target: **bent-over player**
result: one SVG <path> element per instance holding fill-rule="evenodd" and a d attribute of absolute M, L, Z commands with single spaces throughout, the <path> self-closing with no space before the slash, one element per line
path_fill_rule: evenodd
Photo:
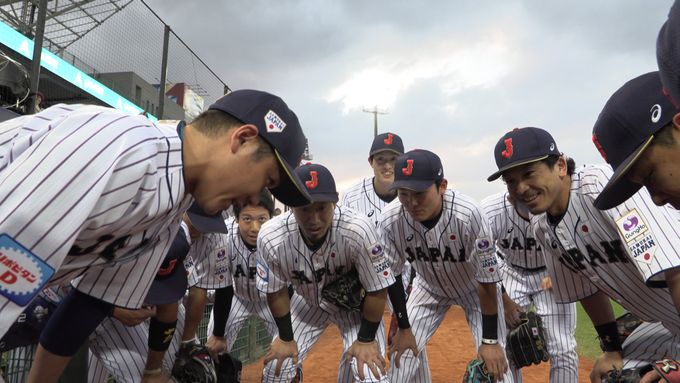
<path fill-rule="evenodd" d="M 213 214 L 230 206 L 232 202 L 258 198 L 261 188 L 268 187 L 286 203 L 296 205 L 306 202 L 304 188 L 294 176 L 289 176 L 304 150 L 305 138 L 295 115 L 280 98 L 264 92 L 240 89 L 223 97 L 189 125 L 170 126 L 153 124 L 148 119 L 103 107 L 57 105 L 34 115 L 17 118 L 0 123 L 0 204 L 7 213 L 0 220 L 0 245 L 4 261 L 0 267 L 0 336 L 4 334 L 24 308 L 44 286 L 78 279 L 73 290 L 62 302 L 43 331 L 28 382 L 51 382 L 57 379 L 72 356 L 91 332 L 116 306 L 135 309 L 141 306 L 153 279 L 178 229 L 181 216 L 194 198 L 207 213 Z"/>
<path fill-rule="evenodd" d="M 441 323 L 446 313 L 452 305 L 459 305 L 463 308 L 481 359 L 485 362 L 488 370 L 498 381 L 513 382 L 512 374 L 506 374 L 507 362 L 503 349 L 506 331 L 501 301 L 499 266 L 487 219 L 477 203 L 465 195 L 448 189 L 441 162 L 437 154 L 424 150 L 413 150 L 399 157 L 395 164 L 396 174 L 392 188 L 398 191 L 398 199 L 384 209 L 380 228 L 381 240 L 385 246 L 385 251 L 395 274 L 400 275 L 404 261 L 409 261 L 416 271 L 416 276 L 408 303 L 404 303 L 404 291 L 399 279 L 390 289 L 390 299 L 397 317 L 399 329 L 393 340 L 390 375 L 391 382 L 424 382 L 424 372 L 430 367 L 414 352 L 403 352 L 408 348 L 422 351 Z"/>
<path fill-rule="evenodd" d="M 265 359 L 264 382 L 290 382 L 296 374 L 296 364 L 303 361 L 328 325 L 335 324 L 339 329 L 344 343 L 337 382 L 363 381 L 367 382 L 386 381 L 383 356 L 385 344 L 382 321 L 387 293 L 385 289 L 395 281 L 378 238 L 375 226 L 362 214 L 346 207 L 336 206 L 338 196 L 332 175 L 324 166 L 308 163 L 295 171 L 305 182 L 313 203 L 275 217 L 263 226 L 258 237 L 258 287 L 267 293 L 267 300 L 279 330 Z M 324 297 L 323 291 L 340 278 L 345 278 L 354 272 L 366 292 L 361 312 L 342 309 Z M 288 294 L 288 286 L 291 282 L 296 292 L 291 301 Z"/>
<path fill-rule="evenodd" d="M 525 312 L 533 305 L 537 314 L 541 317 L 546 337 L 546 346 L 551 358 L 550 382 L 555 383 L 565 382 L 574 383 L 578 382 L 578 356 L 576 352 L 576 341 L 574 336 L 576 324 L 576 304 L 560 304 L 555 302 L 554 294 L 542 287 L 542 280 L 548 276 L 541 246 L 537 243 L 530 225 L 530 215 L 526 207 L 512 200 L 506 191 L 488 197 L 481 202 L 482 208 L 488 218 L 492 236 L 496 240 L 496 255 L 506 262 L 501 272 L 504 289 L 503 302 L 506 323 L 510 329 L 521 324 L 519 313 Z"/>
<path fill-rule="evenodd" d="M 494 150 L 498 171 L 489 177 L 490 181 L 502 176 L 510 195 L 517 201 L 525 204 L 532 216 L 532 226 L 537 242 L 542 246 L 556 301 L 561 304 L 580 301 L 588 314 L 603 344 L 605 352 L 596 362 L 591 374 L 591 380 L 597 382 L 613 367 L 633 368 L 666 357 L 677 358 L 680 354 L 680 320 L 668 289 L 664 287 L 664 271 L 679 260 L 675 249 L 680 248 L 677 221 L 664 209 L 655 208 L 647 193 L 639 193 L 619 207 L 605 211 L 598 210 L 593 204 L 612 174 L 611 169 L 603 165 L 587 165 L 576 171 L 569 167 L 551 135 L 544 130 L 536 128 L 522 128 L 506 133 L 498 142 Z M 651 323 L 643 323 L 621 344 L 609 297 L 640 318 Z"/>

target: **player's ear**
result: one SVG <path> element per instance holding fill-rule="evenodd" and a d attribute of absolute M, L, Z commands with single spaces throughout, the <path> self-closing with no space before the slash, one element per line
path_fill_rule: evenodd
<path fill-rule="evenodd" d="M 680 112 L 676 114 L 675 114 L 672 121 L 673 121 L 674 127 L 676 129 L 680 129 Z"/>
<path fill-rule="evenodd" d="M 564 178 L 567 174 L 567 163 L 565 155 L 561 155 L 558 159 L 556 164 L 559 176 Z"/>
<path fill-rule="evenodd" d="M 257 144 L 259 132 L 256 126 L 251 124 L 245 124 L 238 127 L 232 129 L 229 134 L 230 138 L 230 142 L 229 144 L 231 151 L 235 153 L 240 147 L 249 142 L 253 142 Z"/>
<path fill-rule="evenodd" d="M 447 188 L 448 184 L 448 183 L 447 179 L 442 179 L 442 180 L 440 184 L 439 189 L 438 191 L 440 195 L 444 194 Z"/>

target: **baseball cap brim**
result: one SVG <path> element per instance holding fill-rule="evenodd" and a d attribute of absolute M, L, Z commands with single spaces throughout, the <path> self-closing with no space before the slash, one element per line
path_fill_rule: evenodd
<path fill-rule="evenodd" d="M 502 176 L 503 172 L 504 172 L 513 168 L 524 165 L 543 160 L 549 157 L 545 154 L 544 156 L 536 157 L 509 164 L 501 168 L 497 171 L 488 177 L 487 180 L 489 182 L 495 181 L 497 179 Z"/>
<path fill-rule="evenodd" d="M 632 182 L 627 179 L 626 174 L 644 151 L 650 144 L 653 139 L 654 135 L 650 135 L 640 146 L 627 156 L 614 172 L 612 176 L 594 202 L 595 207 L 601 210 L 605 210 L 613 208 L 624 202 L 641 189 L 642 185 Z"/>
<path fill-rule="evenodd" d="M 199 206 L 197 202 L 194 202 L 186 212 L 193 227 L 203 233 L 228 233 L 228 230 L 222 216 L 221 212 L 214 215 L 209 215 L 203 211 L 203 209 Z"/>
<path fill-rule="evenodd" d="M 178 302 L 185 294 L 188 285 L 187 272 L 182 261 L 178 261 L 179 265 L 174 269 L 172 275 L 163 279 L 154 280 L 146 297 L 143 303 L 150 305 L 158 305 L 174 303 Z"/>
<path fill-rule="evenodd" d="M 421 192 L 427 190 L 430 186 L 434 184 L 435 180 L 397 180 L 391 184 L 389 190 L 392 191 L 399 189 L 405 189 L 412 190 L 417 192 Z"/>
<path fill-rule="evenodd" d="M 275 154 L 279 164 L 281 172 L 279 185 L 275 188 L 271 188 L 270 191 L 275 198 L 285 205 L 292 207 L 304 206 L 310 204 L 312 200 L 302 181 L 296 174 L 293 167 L 284 160 L 276 149 L 274 149 Z"/>
<path fill-rule="evenodd" d="M 339 198 L 337 193 L 311 193 L 312 202 L 338 202 Z"/>
<path fill-rule="evenodd" d="M 381 152 L 391 152 L 396 154 L 399 155 L 403 154 L 403 153 L 391 148 L 379 148 L 369 153 L 369 157 L 373 156 Z"/>

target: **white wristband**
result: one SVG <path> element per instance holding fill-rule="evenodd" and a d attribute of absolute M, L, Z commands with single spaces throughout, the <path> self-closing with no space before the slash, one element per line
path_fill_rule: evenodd
<path fill-rule="evenodd" d="M 496 339 L 490 339 L 482 338 L 481 341 L 482 344 L 490 345 L 494 345 L 498 344 L 498 340 Z"/>

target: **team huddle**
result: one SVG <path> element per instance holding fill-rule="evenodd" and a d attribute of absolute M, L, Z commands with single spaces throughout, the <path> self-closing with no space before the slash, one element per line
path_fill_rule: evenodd
<path fill-rule="evenodd" d="M 660 72 L 646 73 L 627 82 L 610 96 L 588 136 L 606 163 L 577 166 L 546 130 L 535 127 L 516 128 L 504 134 L 490 152 L 498 169 L 486 180 L 504 183 L 506 190 L 478 201 L 450 187 L 439 155 L 424 149 L 407 150 L 400 136 L 393 132 L 376 135 L 367 155 L 373 174 L 340 192 L 332 174 L 323 164 L 300 164 L 307 140 L 297 116 L 280 97 L 257 90 L 236 90 L 222 97 L 190 123 L 149 120 L 104 107 L 62 104 L 0 124 L 0 351 L 38 344 L 26 382 L 56 382 L 73 356 L 86 344 L 89 352 L 88 381 L 147 382 L 239 382 L 242 363 L 228 354 L 249 317 L 260 317 L 273 340 L 264 360 L 262 382 L 302 382 L 305 361 L 329 324 L 338 327 L 344 351 L 338 363 L 338 382 L 432 382 L 426 348 L 452 305 L 463 309 L 478 355 L 463 371 L 451 371 L 452 379 L 467 382 L 522 382 L 522 367 L 548 361 L 551 383 L 577 383 L 579 366 L 575 337 L 576 301 L 581 303 L 597 332 L 603 352 L 590 372 L 591 382 L 680 382 L 680 182 L 680 6 L 674 6 L 659 35 L 657 50 Z M 209 295 L 215 296 L 205 346 L 198 343 L 197 330 Z M 622 327 L 613 314 L 612 299 L 636 319 Z M 275 199 L 288 208 L 275 216 Z M 382 320 L 386 307 L 393 314 L 389 324 Z"/>

